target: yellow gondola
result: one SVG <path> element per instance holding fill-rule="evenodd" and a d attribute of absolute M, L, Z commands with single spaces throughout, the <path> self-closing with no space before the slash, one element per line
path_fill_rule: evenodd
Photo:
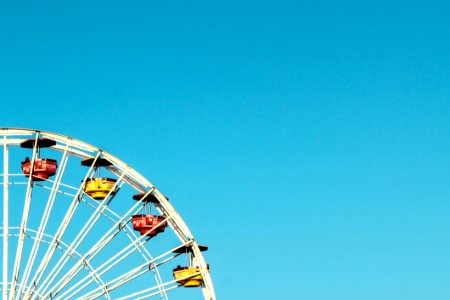
<path fill-rule="evenodd" d="M 181 284 L 185 287 L 196 287 L 200 286 L 203 282 L 203 278 L 200 272 L 200 268 L 198 266 L 194 266 L 186 267 L 176 266 L 178 267 L 173 270 L 173 274 L 174 276 L 176 281 Z"/>
<path fill-rule="evenodd" d="M 96 200 L 104 200 L 108 195 L 108 194 L 112 195 L 116 192 L 113 189 L 116 184 L 117 180 L 116 179 L 108 178 L 90 178 L 86 180 L 84 187 L 84 192 L 92 198 Z"/>

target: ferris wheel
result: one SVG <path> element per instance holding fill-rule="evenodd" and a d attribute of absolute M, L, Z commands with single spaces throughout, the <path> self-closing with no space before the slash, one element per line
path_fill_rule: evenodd
<path fill-rule="evenodd" d="M 216 299 L 208 265 L 201 253 L 209 248 L 198 243 L 170 200 L 145 178 L 128 165 L 107 152 L 81 141 L 58 134 L 36 130 L 0 128 L 0 141 L 3 151 L 1 176 L 3 217 L 1 226 L 2 272 L 0 287 L 3 300 L 26 299 L 183 299 Z"/>

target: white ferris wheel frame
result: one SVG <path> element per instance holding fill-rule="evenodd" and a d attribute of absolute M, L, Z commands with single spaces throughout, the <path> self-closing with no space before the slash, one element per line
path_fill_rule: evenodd
<path fill-rule="evenodd" d="M 0 285 L 3 300 L 13 300 L 24 295 L 23 299 L 67 299 L 73 297 L 91 282 L 97 282 L 98 288 L 76 299 L 94 299 L 102 297 L 110 300 L 109 292 L 150 270 L 155 274 L 156 285 L 127 295 L 119 299 L 145 299 L 156 295 L 168 300 L 167 291 L 180 287 L 176 280 L 163 282 L 157 267 L 177 257 L 171 254 L 188 247 L 193 260 L 198 267 L 203 280 L 201 287 L 204 300 L 216 300 L 215 294 L 208 266 L 205 261 L 199 245 L 186 224 L 165 196 L 144 177 L 128 165 L 109 153 L 82 141 L 58 134 L 39 130 L 16 128 L 1 128 L 0 133 L 0 146 L 3 146 L 3 182 L 3 215 L 2 234 L 3 240 L 2 281 Z M 82 183 L 76 190 L 73 186 L 73 200 L 57 232 L 53 236 L 45 233 L 55 199 L 60 187 L 65 185 L 62 180 L 68 159 L 72 156 L 85 159 L 94 157 L 94 161 L 100 158 L 108 160 L 112 165 L 105 167 L 118 178 L 113 189 L 126 183 L 145 196 L 129 208 L 129 213 L 119 216 L 107 207 L 114 197 L 110 190 L 107 199 L 96 207 L 92 207 L 95 211 L 73 241 L 68 245 L 61 239 L 74 215 L 79 203 L 83 201 L 83 185 L 93 170 L 93 165 L 90 166 Z M 40 183 L 32 181 L 32 173 L 29 174 L 21 225 L 13 227 L 9 223 L 9 189 L 11 176 L 25 176 L 21 174 L 9 174 L 9 147 L 19 146 L 24 140 L 46 138 L 57 142 L 49 148 L 63 153 L 54 180 L 47 180 L 52 183 L 48 200 L 38 229 L 27 228 L 27 224 L 33 187 Z M 144 197 L 151 193 L 158 199 L 157 208 L 180 241 L 180 245 L 156 257 L 152 257 L 144 246 L 146 236 L 136 236 L 124 219 L 133 212 L 139 211 Z M 100 276 L 137 249 L 145 259 L 143 264 L 108 282 L 103 282 Z M 88 263 L 120 232 L 124 232 L 131 242 L 100 266 L 95 268 Z M 114 224 L 91 249 L 85 253 L 78 253 L 77 248 L 101 216 L 109 218 Z M 36 261 L 36 255 L 41 243 L 49 244 L 48 248 L 35 273 L 31 275 L 31 270 Z M 62 289 L 84 268 L 92 275 L 75 284 L 62 293 Z M 10 265 L 9 240 L 12 236 L 18 238 L 13 270 L 9 269 Z M 42 278 L 43 273 L 48 267 L 53 254 L 58 249 L 64 253 L 57 263 L 52 265 L 52 270 L 46 278 Z M 33 245 L 25 267 L 22 256 L 23 246 L 25 238 L 32 238 Z M 72 259 L 76 261 L 68 273 L 60 274 L 67 261 Z M 37 155 L 37 142 L 33 145 L 32 165 Z"/>

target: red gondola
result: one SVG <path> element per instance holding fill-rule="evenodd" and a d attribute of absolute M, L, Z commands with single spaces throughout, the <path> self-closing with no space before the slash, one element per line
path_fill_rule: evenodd
<path fill-rule="evenodd" d="M 34 167 L 32 171 L 33 175 L 33 179 L 38 181 L 47 180 L 51 176 L 55 175 L 57 167 L 57 161 L 53 159 L 45 158 L 37 158 L 34 162 Z M 28 157 L 21 163 L 22 167 L 22 170 L 25 176 L 29 177 L 31 170 L 31 165 L 32 161 Z"/>
<path fill-rule="evenodd" d="M 142 215 L 133 215 L 132 218 L 133 228 L 138 231 L 140 231 L 141 235 L 155 236 L 159 233 L 163 232 L 167 226 L 167 222 L 165 221 L 163 216 L 140 214 Z"/>

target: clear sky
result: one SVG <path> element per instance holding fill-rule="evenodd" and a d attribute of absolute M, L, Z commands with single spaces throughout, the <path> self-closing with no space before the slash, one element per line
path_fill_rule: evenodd
<path fill-rule="evenodd" d="M 306 299 L 311 300 L 450 299 L 450 3 L 446 1 L 148 1 L 0 1 L 0 127 L 25 127 L 57 132 L 91 143 L 113 154 L 132 166 L 168 195 L 199 241 L 211 247 L 207 255 L 218 299 Z"/>

